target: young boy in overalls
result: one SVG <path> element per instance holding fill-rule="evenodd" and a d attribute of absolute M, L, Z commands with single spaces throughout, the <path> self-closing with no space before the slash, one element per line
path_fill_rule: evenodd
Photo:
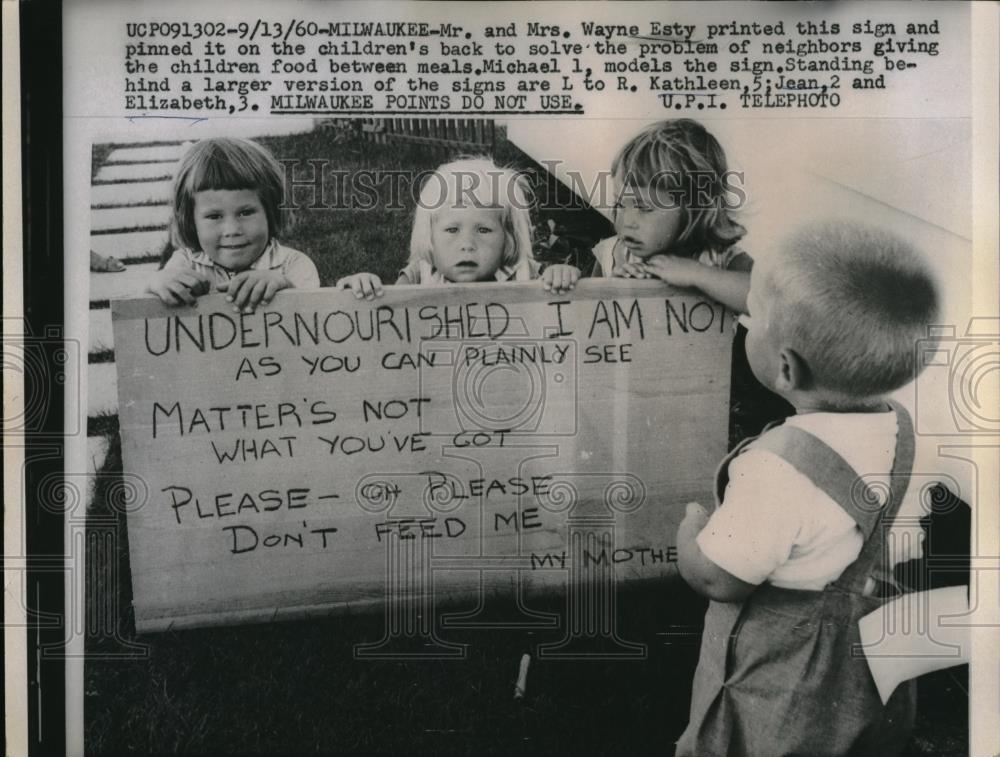
<path fill-rule="evenodd" d="M 910 245 L 886 233 L 848 223 L 827 223 L 800 230 L 772 257 L 759 262 L 752 273 L 746 352 L 756 378 L 796 407 L 796 415 L 736 448 L 720 465 L 717 494 L 720 503 L 711 517 L 699 504 L 691 503 L 677 533 L 680 573 L 693 588 L 710 599 L 692 696 L 689 724 L 677 744 L 676 755 L 780 757 L 784 755 L 893 755 L 902 750 L 909 736 L 915 710 L 913 681 L 902 684 L 883 706 L 860 648 L 856 621 L 882 604 L 893 586 L 885 536 L 906 494 L 913 456 L 913 428 L 905 409 L 886 400 L 885 395 L 916 378 L 915 347 L 938 315 L 938 292 L 927 265 Z"/>

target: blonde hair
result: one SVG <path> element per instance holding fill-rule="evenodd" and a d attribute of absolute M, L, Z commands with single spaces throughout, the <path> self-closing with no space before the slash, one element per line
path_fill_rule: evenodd
<path fill-rule="evenodd" d="M 699 123 L 690 119 L 663 120 L 648 126 L 621 148 L 612 163 L 612 175 L 621 182 L 623 188 L 654 187 L 668 192 L 684 213 L 684 228 L 678 236 L 671 254 L 694 257 L 704 250 L 720 251 L 732 245 L 745 235 L 746 229 L 736 221 L 726 196 L 732 190 L 738 195 L 740 191 L 729 186 L 729 172 L 725 153 L 718 140 Z"/>
<path fill-rule="evenodd" d="M 780 341 L 803 356 L 817 385 L 847 397 L 875 397 L 892 391 L 915 379 L 924 365 L 915 358 L 918 341 L 926 341 L 939 313 L 939 295 L 936 279 L 921 253 L 903 239 L 880 229 L 841 220 L 831 220 L 798 229 L 779 249 L 774 258 L 764 258 L 752 275 L 762 283 L 761 294 L 768 326 L 778 331 Z"/>
<path fill-rule="evenodd" d="M 191 147 L 182 158 L 173 185 L 173 214 L 171 226 L 171 241 L 174 246 L 200 250 L 194 218 L 194 201 L 196 193 L 207 190 L 251 190 L 257 193 L 266 215 L 270 238 L 276 238 L 288 226 L 289 218 L 282 208 L 284 189 L 284 174 L 282 168 L 268 150 L 249 140 L 225 137 L 202 139 Z"/>
<path fill-rule="evenodd" d="M 427 176 L 422 185 L 415 212 L 411 235 L 409 263 L 413 263 L 423 260 L 433 264 L 432 221 L 439 209 L 471 205 L 478 208 L 495 208 L 502 211 L 502 227 L 506 238 L 501 266 L 514 266 L 532 258 L 530 209 L 532 201 L 532 194 L 527 179 L 515 171 L 498 167 L 488 157 L 464 157 L 452 162 L 441 165 Z"/>

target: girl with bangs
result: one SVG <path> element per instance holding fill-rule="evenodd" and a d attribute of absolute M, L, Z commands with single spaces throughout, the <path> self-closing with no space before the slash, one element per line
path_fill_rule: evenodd
<path fill-rule="evenodd" d="M 278 237 L 288 224 L 280 206 L 284 193 L 284 175 L 279 164 L 267 150 L 248 139 L 214 138 L 199 141 L 184 155 L 174 181 L 171 238 L 174 249 L 166 251 L 159 270 L 148 283 L 146 290 L 172 306 L 195 304 L 197 297 L 214 290 L 226 293 L 236 312 L 251 312 L 260 304 L 268 304 L 278 291 L 287 288 L 317 288 L 321 285 L 316 267 L 307 255 L 278 243 Z"/>

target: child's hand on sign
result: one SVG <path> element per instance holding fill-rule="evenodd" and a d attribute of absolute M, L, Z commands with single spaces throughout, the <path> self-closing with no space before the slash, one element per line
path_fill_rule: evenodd
<path fill-rule="evenodd" d="M 572 290 L 575 286 L 580 277 L 581 272 L 577 267 L 565 264 L 554 264 L 547 267 L 544 271 L 541 276 L 542 283 L 545 290 L 554 294 L 558 294 Z"/>
<path fill-rule="evenodd" d="M 647 274 L 660 279 L 669 284 L 679 287 L 692 287 L 699 286 L 703 277 L 701 275 L 714 270 L 693 259 L 663 254 L 658 254 L 650 257 L 643 262 L 643 269 Z"/>
<path fill-rule="evenodd" d="M 211 282 L 204 274 L 190 269 L 167 268 L 156 272 L 147 285 L 147 291 L 159 297 L 163 303 L 169 306 L 195 305 L 197 297 L 208 293 L 211 288 Z"/>
<path fill-rule="evenodd" d="M 269 271 L 247 270 L 234 275 L 228 282 L 224 282 L 218 285 L 217 290 L 227 293 L 227 301 L 232 302 L 236 312 L 252 312 L 260 304 L 268 305 L 278 291 L 292 285 L 280 271 Z"/>
<path fill-rule="evenodd" d="M 356 274 L 344 277 L 338 280 L 334 287 L 338 289 L 350 289 L 358 299 L 372 300 L 373 298 L 382 296 L 384 292 L 381 280 L 377 275 L 363 272 Z"/>

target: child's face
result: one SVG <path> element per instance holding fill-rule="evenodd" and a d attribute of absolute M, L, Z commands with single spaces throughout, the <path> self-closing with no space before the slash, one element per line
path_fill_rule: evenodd
<path fill-rule="evenodd" d="M 432 255 L 434 266 L 448 280 L 454 282 L 468 282 L 492 280 L 502 262 L 506 239 L 502 223 L 502 209 L 464 207 L 446 208 L 439 211 L 432 220 L 431 229 Z"/>
<path fill-rule="evenodd" d="M 620 239 L 633 255 L 641 259 L 660 253 L 668 253 L 682 232 L 684 225 L 684 210 L 672 201 L 668 193 L 655 187 L 640 187 L 630 186 L 622 188 L 619 182 L 618 187 L 619 192 L 615 215 L 615 228 Z"/>
<path fill-rule="evenodd" d="M 204 190 L 194 194 L 194 220 L 200 247 L 216 264 L 235 271 L 246 270 L 258 259 L 265 249 L 270 239 L 267 215 L 256 190 Z"/>

